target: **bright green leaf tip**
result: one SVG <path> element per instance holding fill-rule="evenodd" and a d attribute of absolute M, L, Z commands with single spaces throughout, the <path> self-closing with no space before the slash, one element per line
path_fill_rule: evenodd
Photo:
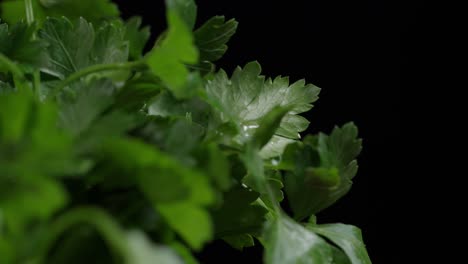
<path fill-rule="evenodd" d="M 189 29 L 180 16 L 176 11 L 170 9 L 167 14 L 168 18 L 169 30 L 166 36 L 159 45 L 154 47 L 154 49 L 147 55 L 146 59 L 149 66 L 155 74 L 159 76 L 167 85 L 169 89 L 173 92 L 176 97 L 181 98 L 188 97 L 192 95 L 194 91 L 189 90 L 190 86 L 187 84 L 189 81 L 189 72 L 185 65 L 185 64 L 196 63 L 198 60 L 198 51 L 194 45 L 194 41 Z"/>

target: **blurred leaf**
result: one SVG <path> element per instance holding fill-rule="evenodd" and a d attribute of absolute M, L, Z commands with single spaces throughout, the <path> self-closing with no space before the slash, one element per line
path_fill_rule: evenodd
<path fill-rule="evenodd" d="M 165 217 L 171 227 L 195 250 L 201 250 L 204 244 L 213 238 L 213 228 L 210 216 L 206 210 L 188 202 L 179 202 L 177 203 L 173 203 L 161 204 L 157 206 L 158 211 Z"/>
<path fill-rule="evenodd" d="M 212 226 L 210 218 L 204 207 L 213 203 L 215 198 L 207 177 L 195 170 L 184 167 L 170 156 L 160 152 L 141 142 L 128 140 L 114 140 L 107 145 L 108 155 L 114 162 L 114 166 L 117 165 L 127 172 L 132 172 L 137 174 L 137 180 L 141 189 L 172 228 L 176 231 L 195 249 L 200 249 L 203 244 L 212 237 Z"/>
<path fill-rule="evenodd" d="M 178 264 L 182 264 L 184 263 L 180 257 L 176 255 L 174 251 L 167 247 L 162 246 L 158 246 L 152 243 L 142 232 L 138 231 L 131 231 L 127 233 L 126 237 L 131 257 L 126 263 L 131 264 L 152 264 L 157 263 Z"/>
<path fill-rule="evenodd" d="M 146 123 L 146 124 L 140 131 L 140 136 L 143 136 L 148 142 L 153 144 L 165 152 L 172 155 L 185 165 L 192 167 L 197 165 L 197 161 L 193 156 L 201 143 L 204 132 L 204 128 L 197 124 L 186 118 L 176 118 L 172 119 L 164 118 L 153 118 Z"/>
<path fill-rule="evenodd" d="M 148 114 L 164 117 L 173 117 L 184 118 L 188 115 L 191 117 L 192 121 L 204 126 L 207 127 L 211 112 L 210 106 L 199 98 L 182 99 L 182 100 L 177 99 L 168 92 L 162 92 L 153 100 L 148 109 Z"/>
<path fill-rule="evenodd" d="M 223 237 L 223 240 L 234 248 L 241 251 L 246 247 L 251 247 L 255 245 L 255 244 L 254 240 L 252 236 L 248 234 L 242 234 L 238 235 L 234 235 L 225 237 Z"/>
<path fill-rule="evenodd" d="M 6 240 L 3 236 L 0 236 L 0 256 L 2 256 L 2 261 L 5 263 L 13 263 L 14 253 L 13 245 Z"/>
<path fill-rule="evenodd" d="M 127 81 L 123 87 L 119 89 L 118 93 L 116 97 L 116 108 L 120 108 L 129 111 L 137 111 L 143 109 L 153 98 L 159 94 L 163 88 L 161 81 L 153 75 L 147 72 L 146 72 Z"/>
<path fill-rule="evenodd" d="M 114 100 L 113 95 L 115 92 L 115 88 L 110 80 L 102 79 L 101 80 L 95 81 L 81 87 L 75 91 L 76 95 L 74 100 L 67 100 L 62 102 L 60 109 L 60 126 L 67 130 L 73 135 L 79 135 L 88 129 L 94 121 L 96 121 L 103 112 L 110 107 Z"/>
<path fill-rule="evenodd" d="M 193 78 L 187 69 L 184 63 L 196 63 L 198 60 L 198 52 L 195 46 L 192 34 L 178 11 L 171 8 L 167 12 L 167 16 L 169 27 L 167 34 L 160 44 L 155 46 L 146 57 L 148 64 L 154 73 L 161 78 L 171 91 L 177 98 L 186 98 L 191 96 L 194 92 L 190 84 L 189 78 Z"/>
<path fill-rule="evenodd" d="M 334 246 L 331 246 L 333 254 L 333 264 L 352 264 L 348 257 L 346 255 L 343 251 L 339 249 Z"/>
<path fill-rule="evenodd" d="M 187 247 L 180 243 L 176 242 L 175 243 L 171 243 L 171 248 L 178 253 L 178 254 L 183 260 L 185 264 L 199 264 L 199 263 L 192 254 L 190 250 Z"/>
<path fill-rule="evenodd" d="M 23 93 L 14 93 L 0 94 L 0 177 L 11 177 L 17 175 L 25 176 L 34 175 L 62 175 L 67 173 L 74 168 L 70 137 L 58 129 L 56 125 L 57 119 L 56 107 L 51 104 L 43 104 L 34 100 L 30 94 L 21 92 Z"/>
<path fill-rule="evenodd" d="M 196 21 L 197 11 L 197 7 L 194 0 L 166 0 L 166 5 L 168 10 L 173 10 L 178 13 L 185 23 L 185 24 L 189 30 L 193 29 L 194 26 Z"/>
<path fill-rule="evenodd" d="M 293 143 L 297 141 L 292 139 L 291 139 L 280 136 L 274 135 L 268 143 L 268 144 L 263 147 L 260 152 L 260 156 L 264 159 L 270 159 L 278 157 L 282 155 L 288 145 Z"/>
<path fill-rule="evenodd" d="M 0 53 L 2 53 L 12 61 L 16 63 L 34 67 L 39 67 L 46 63 L 46 57 L 45 50 L 46 42 L 39 40 L 33 40 L 34 26 L 28 26 L 25 22 L 20 22 L 11 27 L 8 24 L 0 23 Z M 7 69 L 0 63 L 0 71 L 6 71 Z"/>
<path fill-rule="evenodd" d="M 198 165 L 209 175 L 220 190 L 226 190 L 231 186 L 233 182 L 230 173 L 230 166 L 228 158 L 225 155 L 215 144 L 209 144 L 203 149 L 197 152 L 198 160 Z"/>
<path fill-rule="evenodd" d="M 15 177 L 10 177 L 0 176 L 0 208 L 8 231 L 9 227 L 14 231 L 20 230 L 35 220 L 45 220 L 58 210 L 62 208 L 67 202 L 67 194 L 61 185 L 54 181 L 37 175 L 27 175 L 25 178 L 18 175 Z"/>
<path fill-rule="evenodd" d="M 1 79 L 0 82 L 0 95 L 12 92 L 14 91 L 14 89 L 11 85 L 10 83 L 2 81 Z"/>
<path fill-rule="evenodd" d="M 48 253 L 55 248 L 54 245 L 66 231 L 73 227 L 86 225 L 91 227 L 100 235 L 107 245 L 114 258 L 123 261 L 123 263 L 134 264 L 159 263 L 159 262 L 171 264 L 182 263 L 181 259 L 171 250 L 167 247 L 154 245 L 144 234 L 139 231 L 133 231 L 125 232 L 112 218 L 112 217 L 100 209 L 84 207 L 72 210 L 58 218 L 54 223 L 54 225 L 49 227 L 50 231 L 47 235 L 47 239 L 45 239 L 38 249 L 40 260 L 44 260 Z"/>

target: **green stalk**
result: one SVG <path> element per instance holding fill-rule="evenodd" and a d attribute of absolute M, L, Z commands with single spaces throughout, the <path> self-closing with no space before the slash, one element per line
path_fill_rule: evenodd
<path fill-rule="evenodd" d="M 41 81 L 40 78 L 40 74 L 39 70 L 35 70 L 33 73 L 33 84 L 34 92 L 37 98 L 40 98 L 40 85 Z"/>
<path fill-rule="evenodd" d="M 2 65 L 6 67 L 13 75 L 20 78 L 25 79 L 25 77 L 23 71 L 12 61 L 7 57 L 4 54 L 0 53 L 0 65 Z"/>
<path fill-rule="evenodd" d="M 31 26 L 34 22 L 35 20 L 34 16 L 34 12 L 32 0 L 25 0 L 26 19 L 27 23 Z M 40 74 L 39 70 L 35 70 L 33 73 L 33 89 L 38 99 L 40 95 Z M 37 38 L 35 32 L 32 36 L 33 40 Z"/>
<path fill-rule="evenodd" d="M 0 53 L 0 65 L 3 65 L 6 69 L 7 67 L 8 71 L 12 73 L 13 77 L 14 85 L 20 90 L 22 90 L 26 88 L 26 79 L 23 71 L 12 61 L 7 57 L 4 54 Z"/>
<path fill-rule="evenodd" d="M 26 20 L 29 26 L 30 25 L 33 23 L 34 23 L 34 14 L 32 0 L 25 0 L 26 19 Z"/>
<path fill-rule="evenodd" d="M 62 90 L 68 85 L 86 76 L 91 74 L 105 71 L 120 70 L 130 69 L 140 67 L 146 65 L 142 60 L 124 63 L 104 64 L 93 65 L 78 71 L 70 75 L 57 86 L 52 94 L 53 98 Z"/>

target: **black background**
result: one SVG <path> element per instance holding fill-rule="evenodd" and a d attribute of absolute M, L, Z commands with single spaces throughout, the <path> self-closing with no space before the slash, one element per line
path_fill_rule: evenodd
<path fill-rule="evenodd" d="M 294 81 L 302 78 L 322 88 L 320 99 L 307 116 L 311 123 L 308 133 L 328 132 L 335 126 L 352 120 L 360 127 L 360 134 L 364 141 L 364 149 L 359 159 L 360 169 L 350 193 L 336 204 L 318 215 L 319 222 L 341 222 L 360 226 L 373 263 L 401 263 L 399 243 L 405 236 L 397 231 L 401 217 L 397 210 L 400 192 L 400 178 L 398 174 L 400 129 L 399 111 L 400 83 L 400 66 L 401 62 L 398 17 L 388 1 L 380 0 L 313 0 L 303 1 L 231 0 L 213 1 L 197 1 L 199 9 L 198 25 L 213 15 L 224 15 L 228 18 L 236 18 L 240 23 L 237 33 L 230 42 L 227 54 L 217 65 L 230 72 L 237 66 L 256 59 L 261 63 L 264 75 L 271 76 L 281 75 L 288 76 Z M 163 1 L 134 1 L 118 0 L 119 5 L 124 17 L 143 15 L 144 22 L 152 27 L 153 39 L 166 27 Z M 232 262 L 261 263 L 261 247 L 251 248 L 240 254 L 221 243 L 210 244 L 199 256 L 203 263 L 221 263 Z"/>

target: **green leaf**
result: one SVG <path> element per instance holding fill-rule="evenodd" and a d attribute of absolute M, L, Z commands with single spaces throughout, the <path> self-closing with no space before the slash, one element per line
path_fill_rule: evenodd
<path fill-rule="evenodd" d="M 57 121 L 57 116 L 56 107 L 49 103 L 42 103 L 35 101 L 29 93 L 17 92 L 0 94 L 0 174 L 12 176 L 17 175 L 45 175 L 49 176 L 62 175 L 67 173 L 74 167 L 73 160 L 73 156 L 71 152 L 71 141 L 69 136 L 58 129 L 56 125 Z"/>
<path fill-rule="evenodd" d="M 73 136 L 78 143 L 75 151 L 80 154 L 93 152 L 107 140 L 111 138 L 120 136 L 136 126 L 140 123 L 142 118 L 137 115 L 120 110 L 116 104 L 120 103 L 116 94 L 116 88 L 112 82 L 108 79 L 94 79 L 87 83 L 83 82 L 73 85 L 71 91 L 72 95 L 66 96 L 62 96 L 59 101 L 59 126 Z M 133 98 L 127 97 L 131 100 Z"/>
<path fill-rule="evenodd" d="M 214 194 L 212 190 L 207 177 L 196 170 L 182 166 L 176 159 L 171 156 L 161 152 L 151 146 L 137 140 L 131 140 L 116 139 L 109 141 L 106 145 L 106 154 L 116 163 L 115 166 L 119 166 L 122 170 L 134 173 L 139 173 L 138 180 L 144 193 L 149 196 L 150 200 L 157 191 L 155 188 L 159 187 L 151 184 L 152 178 L 164 175 L 175 177 L 172 182 L 173 188 L 180 188 L 179 185 L 186 186 L 190 190 L 188 196 L 189 201 L 195 205 L 203 206 L 212 204 L 214 201 Z M 162 201 L 156 199 L 151 200 L 156 204 Z"/>
<path fill-rule="evenodd" d="M 352 264 L 371 264 L 371 262 L 362 238 L 362 235 L 360 229 L 354 226 L 342 224 L 326 224 L 320 225 L 308 224 L 307 228 L 315 233 L 320 235 L 328 239 L 342 249 L 350 259 Z"/>
<path fill-rule="evenodd" d="M 56 109 L 52 104 L 36 102 L 29 93 L 21 92 L 13 92 L 0 95 L 0 213 L 6 221 L 6 225 L 16 232 L 35 220 L 44 220 L 51 216 L 57 210 L 64 206 L 67 200 L 67 195 L 60 183 L 48 177 L 53 176 L 65 176 L 75 167 L 71 151 L 71 142 L 67 136 L 57 129 L 56 124 L 57 118 Z"/>
<path fill-rule="evenodd" d="M 255 245 L 255 244 L 254 240 L 252 236 L 248 234 L 239 234 L 241 235 L 236 235 L 224 237 L 223 240 L 234 248 L 241 251 L 246 247 L 251 247 Z"/>
<path fill-rule="evenodd" d="M 316 137 L 307 137 L 303 144 L 299 143 L 289 145 L 279 166 L 287 170 L 284 178 L 285 188 L 296 219 L 301 220 L 326 208 L 335 202 L 350 190 L 352 183 L 351 179 L 356 174 L 357 168 L 357 163 L 355 159 L 359 153 L 361 148 L 361 140 L 357 138 L 357 129 L 352 123 L 348 123 L 341 128 L 335 128 L 329 137 L 324 134 L 320 134 Z"/>
<path fill-rule="evenodd" d="M 225 22 L 225 16 L 214 16 L 203 24 L 203 25 L 194 32 L 194 36 L 196 45 L 200 53 L 200 61 L 214 62 L 220 59 L 224 54 L 228 48 L 226 44 L 234 34 L 237 29 L 238 23 L 235 19 L 231 19 Z"/>
<path fill-rule="evenodd" d="M 12 61 L 16 63 L 27 65 L 27 66 L 38 67 L 46 63 L 45 42 L 40 40 L 33 40 L 34 28 L 33 26 L 28 26 L 25 22 L 20 22 L 9 28 L 8 24 L 0 23 L 0 53 L 2 53 Z M 0 71 L 6 71 L 7 69 L 0 64 Z"/>
<path fill-rule="evenodd" d="M 263 205 L 272 210 L 274 210 L 279 207 L 279 203 L 284 199 L 283 191 L 282 193 L 283 184 L 281 180 L 281 175 L 277 172 L 268 170 L 263 177 L 259 180 L 255 178 L 256 176 L 252 174 L 249 174 L 244 178 L 242 182 L 248 186 L 250 186 L 256 191 L 260 192 L 260 198 L 263 203 Z"/>
<path fill-rule="evenodd" d="M 185 264 L 199 264 L 199 263 L 192 254 L 190 250 L 187 247 L 182 244 L 178 242 L 174 242 L 170 244 L 171 248 L 178 253 L 178 254 L 183 260 Z"/>
<path fill-rule="evenodd" d="M 241 156 L 250 174 L 243 180 L 243 182 L 257 191 L 261 193 L 261 198 L 266 206 L 274 210 L 278 207 L 278 204 L 283 198 L 281 177 L 270 178 L 266 178 L 263 161 L 259 150 L 268 143 L 280 125 L 284 116 L 290 111 L 291 107 L 281 107 L 277 106 L 270 112 L 265 115 L 259 122 L 259 127 L 255 131 L 247 147 Z"/>
<path fill-rule="evenodd" d="M 333 254 L 333 264 L 352 264 L 348 257 L 346 255 L 342 250 L 337 248 L 338 247 L 332 246 L 331 246 Z"/>
<path fill-rule="evenodd" d="M 264 257 L 265 264 L 299 264 L 332 263 L 332 252 L 330 246 L 321 238 L 294 221 L 283 215 L 281 215 L 269 222 L 265 230 L 264 239 L 265 252 Z"/>
<path fill-rule="evenodd" d="M 197 161 L 193 155 L 194 153 L 202 151 L 200 144 L 204 134 L 204 128 L 190 119 L 190 117 L 184 118 L 176 118 L 172 116 L 173 119 L 155 117 L 150 119 L 145 126 L 141 129 L 140 133 L 149 143 L 153 144 L 166 153 L 171 155 L 176 158 L 182 163 L 188 166 L 193 167 L 197 165 L 201 168 L 204 161 L 199 161 L 206 157 L 199 157 Z"/>
<path fill-rule="evenodd" d="M 161 92 L 163 86 L 160 80 L 156 77 L 148 72 L 138 75 L 131 79 L 125 82 L 125 84 L 118 92 L 116 99 L 116 108 L 124 109 L 130 112 L 135 111 L 141 110 L 148 103 L 150 103 L 153 98 Z"/>
<path fill-rule="evenodd" d="M 109 140 L 123 136 L 132 129 L 139 125 L 142 121 L 140 116 L 119 111 L 111 111 L 104 114 L 95 119 L 84 133 L 80 134 L 76 144 L 75 151 L 79 154 L 86 154 L 95 153 L 101 151 L 101 147 Z"/>
<path fill-rule="evenodd" d="M 156 245 L 149 240 L 144 233 L 135 230 L 127 233 L 126 237 L 131 258 L 125 263 L 132 264 L 152 264 L 157 263 L 178 264 L 182 264 L 184 263 L 180 257 L 176 255 L 174 251 L 167 247 Z"/>
<path fill-rule="evenodd" d="M 134 60 L 138 59 L 142 57 L 143 50 L 150 36 L 150 27 L 148 26 L 141 28 L 142 21 L 141 17 L 133 17 L 126 21 L 125 38 L 129 43 L 129 57 Z"/>
<path fill-rule="evenodd" d="M 200 72 L 205 74 L 214 71 L 215 67 L 213 63 L 221 58 L 227 50 L 227 43 L 237 30 L 238 23 L 233 19 L 226 21 L 225 20 L 224 16 L 214 16 L 207 21 L 199 28 L 194 33 L 195 42 L 200 54 L 200 62 L 195 65 L 190 65 L 189 68 L 200 71 Z"/>
<path fill-rule="evenodd" d="M 73 24 L 66 18 L 57 19 L 53 18 L 49 18 L 44 24 L 44 28 L 37 33 L 41 39 L 48 43 L 47 51 L 49 58 L 49 63 L 41 69 L 44 72 L 59 78 L 63 79 L 73 73 L 92 65 L 117 63 L 127 61 L 128 55 L 128 45 L 124 37 L 124 30 L 115 23 L 104 23 L 95 30 L 92 24 L 81 18 Z"/>
<path fill-rule="evenodd" d="M 315 101 L 320 89 L 312 85 L 305 85 L 304 81 L 299 81 L 289 86 L 288 78 L 278 77 L 273 80 L 269 79 L 265 81 L 263 76 L 260 76 L 261 69 L 259 63 L 253 62 L 246 65 L 243 69 L 238 67 L 234 72 L 230 80 L 222 70 L 215 75 L 213 79 L 208 81 L 205 87 L 209 100 L 218 111 L 217 116 L 220 123 L 231 122 L 238 124 L 240 134 L 236 140 L 241 143 L 249 139 L 255 132 L 259 126 L 260 121 L 270 112 L 276 107 L 282 107 L 290 109 L 289 113 L 285 116 L 275 135 L 295 139 L 299 138 L 299 133 L 307 128 L 303 124 L 303 118 L 296 115 L 312 108 L 311 103 Z M 262 154 L 263 158 L 269 158 L 277 153 L 263 152 Z M 265 148 L 270 147 L 266 144 Z"/>
<path fill-rule="evenodd" d="M 13 94 L 2 95 L 0 98 L 0 102 L 2 107 L 2 111 L 0 111 L 0 126 L 1 130 L 0 135 L 3 143 L 15 143 L 21 139 L 24 135 L 27 124 L 28 118 L 33 102 L 29 96 L 25 94 L 20 94 L 17 93 Z"/>
<path fill-rule="evenodd" d="M 357 165 L 355 160 L 361 151 L 362 147 L 362 140 L 358 138 L 358 128 L 352 123 L 348 123 L 339 128 L 340 127 L 335 127 L 330 135 L 320 134 L 318 138 L 317 149 L 320 155 L 322 165 L 325 167 L 337 167 L 343 175 L 343 178 L 347 179 L 351 179 L 356 175 L 357 169 Z"/>
<path fill-rule="evenodd" d="M 164 149 L 175 157 L 179 157 L 181 161 L 185 160 L 187 164 L 193 163 L 190 157 L 195 148 L 199 145 L 202 139 L 204 133 L 204 129 L 199 125 L 194 123 L 190 120 L 184 119 L 174 121 L 168 128 L 166 136 L 164 138 Z"/>
<path fill-rule="evenodd" d="M 167 9 L 176 11 L 183 20 L 189 30 L 192 30 L 194 26 L 196 21 L 197 11 L 197 7 L 194 0 L 166 0 Z"/>
<path fill-rule="evenodd" d="M 35 17 L 36 21 L 42 22 L 45 21 L 46 17 L 60 17 L 64 16 L 70 19 L 74 19 L 82 17 L 87 20 L 94 23 L 106 18 L 113 18 L 119 16 L 119 11 L 116 5 L 110 0 L 82 0 L 78 1 L 72 0 L 32 0 Z M 1 17 L 10 23 L 16 23 L 25 18 L 26 16 L 24 0 L 7 0 L 0 3 Z"/>
<path fill-rule="evenodd" d="M 209 214 L 205 211 L 205 206 L 211 205 L 215 200 L 214 193 L 206 176 L 193 169 L 186 168 L 170 156 L 163 153 L 141 142 L 134 140 L 114 140 L 107 144 L 107 156 L 114 161 L 113 165 L 121 168 L 121 172 L 127 173 L 133 176 L 136 174 L 139 187 L 166 220 L 169 226 L 177 232 L 195 249 L 200 249 L 204 243 L 212 238 L 212 224 Z"/>
<path fill-rule="evenodd" d="M 290 110 L 290 108 L 277 106 L 264 116 L 259 122 L 259 127 L 255 131 L 252 137 L 252 143 L 254 147 L 260 149 L 270 142 L 271 138 L 273 137 L 277 130 L 281 126 L 282 120 L 285 116 Z"/>
<path fill-rule="evenodd" d="M 252 188 L 258 192 L 263 193 L 268 193 L 268 189 L 267 180 L 265 176 L 265 170 L 262 158 L 259 153 L 257 148 L 253 147 L 249 144 L 244 152 L 240 156 L 248 172 L 245 182 Z"/>
<path fill-rule="evenodd" d="M 176 99 L 173 95 L 168 92 L 162 92 L 157 96 L 155 97 L 148 108 L 148 113 L 152 115 L 164 117 L 181 118 L 185 118 L 189 115 L 191 117 L 192 121 L 207 127 L 210 116 L 211 111 L 210 106 L 199 98 L 193 98 L 180 100 Z"/>
<path fill-rule="evenodd" d="M 213 228 L 210 216 L 207 211 L 190 203 L 178 202 L 180 203 L 173 203 L 161 204 L 157 206 L 157 210 L 165 217 L 168 222 L 169 226 L 173 228 L 194 250 L 200 250 L 204 244 L 213 238 Z"/>
<path fill-rule="evenodd" d="M 5 237 L 1 236 L 0 237 L 0 254 L 2 257 L 2 261 L 4 261 L 4 263 L 15 263 L 13 262 L 14 254 L 14 248 L 12 244 L 7 241 Z"/>
<path fill-rule="evenodd" d="M 15 175 L 18 177 L 8 177 L 8 175 L 0 175 L 0 209 L 6 222 L 6 226 L 12 228 L 12 230 L 17 230 L 24 227 L 29 224 L 34 220 L 45 220 L 66 204 L 68 199 L 67 194 L 61 185 L 55 181 L 40 177 L 39 175 L 29 175 L 21 177 L 23 175 Z"/>
<path fill-rule="evenodd" d="M 60 126 L 68 131 L 75 136 L 79 135 L 88 129 L 94 121 L 96 121 L 101 114 L 110 107 L 114 100 L 113 95 L 115 92 L 115 88 L 110 80 L 101 79 L 79 88 L 76 92 L 76 98 L 73 100 L 67 100 L 61 103 L 60 116 Z"/>
<path fill-rule="evenodd" d="M 231 187 L 233 182 L 230 173 L 230 166 L 228 158 L 225 155 L 215 144 L 207 144 L 204 148 L 197 152 L 198 160 L 198 166 L 202 168 L 203 171 L 212 178 L 213 181 L 219 189 L 224 191 Z"/>
<path fill-rule="evenodd" d="M 274 158 L 282 155 L 284 151 L 288 145 L 293 143 L 297 141 L 296 140 L 274 135 L 268 143 L 268 144 L 263 147 L 260 152 L 260 156 L 265 159 Z"/>
<path fill-rule="evenodd" d="M 267 183 L 270 190 L 270 193 L 262 193 L 260 197 L 266 206 L 272 210 L 274 210 L 276 205 L 277 207 L 284 198 L 284 195 L 282 190 L 284 186 L 281 180 L 281 176 L 279 173 L 272 171 L 268 171 L 268 173 L 266 173 Z M 272 195 L 272 197 L 269 196 Z"/>
<path fill-rule="evenodd" d="M 191 64 L 198 62 L 198 52 L 195 46 L 192 34 L 179 13 L 176 10 L 170 9 L 167 12 L 167 16 L 169 27 L 167 34 L 160 44 L 156 46 L 149 53 L 146 58 L 148 64 L 154 73 L 159 76 L 177 98 L 185 98 L 190 96 L 194 93 L 193 88 L 189 83 L 189 78 L 194 78 L 189 73 L 185 65 L 186 63 Z"/>
<path fill-rule="evenodd" d="M 215 227 L 215 233 L 217 238 L 223 237 L 222 238 L 234 236 L 241 234 L 257 234 L 261 232 L 265 220 L 265 216 L 268 211 L 262 206 L 253 204 L 259 196 L 259 193 L 249 189 L 239 186 L 238 186 L 225 193 L 224 198 L 223 205 L 212 213 Z"/>

